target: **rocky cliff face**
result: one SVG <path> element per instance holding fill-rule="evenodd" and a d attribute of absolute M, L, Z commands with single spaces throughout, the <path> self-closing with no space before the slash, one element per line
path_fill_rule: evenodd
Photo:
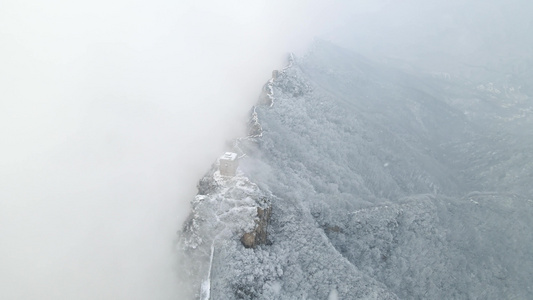
<path fill-rule="evenodd" d="M 532 121 L 522 118 L 499 122 L 497 133 L 486 121 L 499 114 L 498 110 L 478 103 L 488 113 L 474 117 L 465 110 L 463 98 L 483 97 L 484 92 L 469 84 L 453 83 L 418 74 L 407 74 L 372 62 L 329 44 L 318 42 L 304 58 L 293 59 L 290 66 L 281 71 L 266 85 L 261 103 L 253 109 L 249 136 L 236 142 L 236 151 L 244 155 L 236 178 L 222 178 L 213 170 L 199 183 L 199 195 L 194 199 L 192 216 L 181 233 L 181 248 L 195 265 L 191 276 L 196 276 L 198 299 L 400 299 L 479 299 L 532 298 L 533 242 L 533 192 L 526 182 L 533 172 L 533 165 L 529 159 L 533 143 L 531 134 L 517 133 L 516 128 Z M 515 103 L 516 95 L 500 95 L 499 103 Z M 520 94 L 521 110 L 527 95 Z"/>

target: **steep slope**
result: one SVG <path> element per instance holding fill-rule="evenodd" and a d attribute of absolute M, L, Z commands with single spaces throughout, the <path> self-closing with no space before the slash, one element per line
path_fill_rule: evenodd
<path fill-rule="evenodd" d="M 379 65 L 328 43 L 317 42 L 305 57 L 295 60 L 265 86 L 261 104 L 254 108 L 249 137 L 238 140 L 233 151 L 243 154 L 239 176 L 227 183 L 242 181 L 254 186 L 254 199 L 267 198 L 272 212 L 268 226 L 268 242 L 247 249 L 239 242 L 245 226 L 226 234 L 214 248 L 209 270 L 211 299 L 373 299 L 419 298 L 424 299 L 478 299 L 532 298 L 533 290 L 529 284 L 533 279 L 533 222 L 529 216 L 533 213 L 532 192 L 524 180 L 501 180 L 499 170 L 513 174 L 531 174 L 532 164 L 528 159 L 532 143 L 528 138 L 512 146 L 498 139 L 498 134 L 481 119 L 471 118 L 452 98 L 471 90 L 467 84 L 455 84 L 419 74 L 408 74 Z M 188 246 L 195 233 L 203 241 L 197 246 L 207 253 L 221 228 L 220 221 L 209 213 L 202 213 L 195 201 L 190 224 L 202 220 L 204 229 L 186 226 L 182 233 L 182 246 L 192 259 L 200 252 Z M 226 201 L 238 202 L 243 197 L 214 189 L 207 195 L 206 207 L 220 207 Z M 197 272 L 205 279 L 209 254 L 203 254 L 204 269 Z M 512 131 L 516 124 L 505 123 L 506 130 Z M 218 213 L 224 214 L 231 209 L 226 208 Z M 253 215 L 243 217 L 253 221 Z"/>

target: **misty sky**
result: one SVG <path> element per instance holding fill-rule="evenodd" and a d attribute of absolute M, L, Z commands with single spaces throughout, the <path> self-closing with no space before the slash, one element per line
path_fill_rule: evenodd
<path fill-rule="evenodd" d="M 196 182 L 223 151 L 228 140 L 243 135 L 247 114 L 273 70 L 285 66 L 288 52 L 303 53 L 314 37 L 321 37 L 367 54 L 413 58 L 418 53 L 429 54 L 424 66 L 439 67 L 436 50 L 446 48 L 445 56 L 469 59 L 482 53 L 486 63 L 493 48 L 504 60 L 515 55 L 530 55 L 532 22 L 523 6 L 532 6 L 524 1 L 453 1 L 448 3 L 425 1 L 202 1 L 61 1 L 3 0 L 0 4 L 0 299 L 175 299 L 179 294 L 174 279 L 172 244 L 176 231 L 188 213 L 188 202 L 196 192 Z"/>

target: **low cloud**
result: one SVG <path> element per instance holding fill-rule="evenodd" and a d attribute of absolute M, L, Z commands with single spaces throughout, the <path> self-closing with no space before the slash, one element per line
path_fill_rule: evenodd
<path fill-rule="evenodd" d="M 175 278 L 176 266 L 172 249 L 176 231 L 188 213 L 188 202 L 196 192 L 195 184 L 224 148 L 227 140 L 243 135 L 247 114 L 272 70 L 284 66 L 288 51 L 304 49 L 318 26 L 317 16 L 320 5 L 274 1 L 237 2 L 127 1 L 93 1 L 85 3 L 57 1 L 4 1 L 0 14 L 1 53 L 0 148 L 0 265 L 1 299 L 175 299 L 180 297 Z"/>

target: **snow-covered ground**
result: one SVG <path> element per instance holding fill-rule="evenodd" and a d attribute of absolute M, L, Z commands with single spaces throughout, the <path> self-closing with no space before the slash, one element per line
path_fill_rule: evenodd
<path fill-rule="evenodd" d="M 204 298 L 223 299 L 533 299 L 533 189 L 529 183 L 533 177 L 533 137 L 526 132 L 515 130 L 531 121 L 531 117 L 505 119 L 496 126 L 487 125 L 500 111 L 488 102 L 462 102 L 487 92 L 469 84 L 425 74 L 408 74 L 370 61 L 328 43 L 318 41 L 305 57 L 291 59 L 291 64 L 268 83 L 268 92 L 274 101 L 254 108 L 250 125 L 256 135 L 238 140 L 236 151 L 242 152 L 239 173 L 233 178 L 222 177 L 213 169 L 199 184 L 199 194 L 193 201 L 193 211 L 181 234 L 181 248 L 194 264 L 190 275 L 197 279 L 196 294 L 200 297 L 200 284 L 204 283 Z M 256 207 L 267 204 L 272 206 L 268 243 L 246 249 L 238 239 L 256 224 Z M 520 99 L 520 109 L 527 109 L 527 94 L 490 93 L 504 104 Z M 465 113 L 465 104 L 483 114 L 475 117 Z"/>

